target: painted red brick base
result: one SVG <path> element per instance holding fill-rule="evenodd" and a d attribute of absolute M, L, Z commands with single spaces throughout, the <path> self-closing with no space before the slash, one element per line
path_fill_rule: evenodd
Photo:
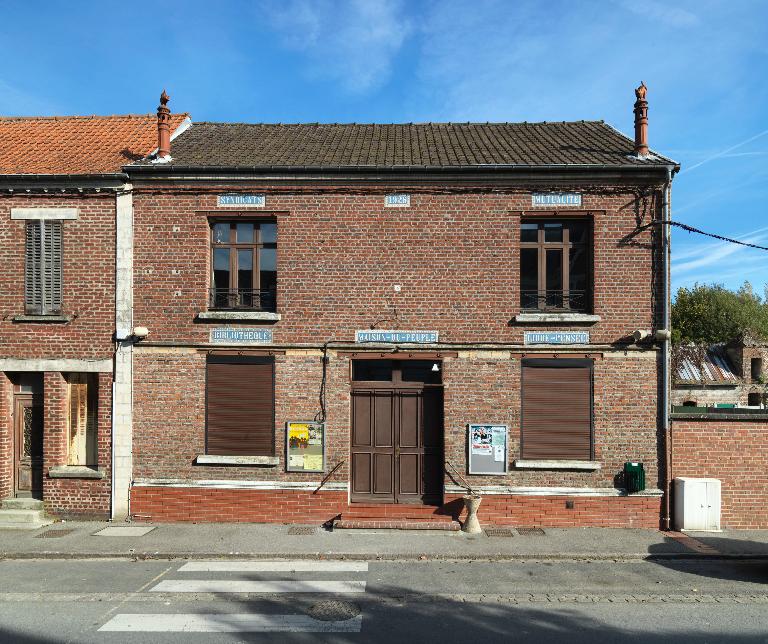
<path fill-rule="evenodd" d="M 346 492 L 331 491 L 314 494 L 309 491 L 281 490 L 259 490 L 141 486 L 132 488 L 131 513 L 134 519 L 164 522 L 250 522 L 322 524 L 342 515 L 346 518 L 391 521 L 420 520 L 442 522 L 464 518 L 461 496 L 447 496 L 445 504 L 441 507 L 397 505 L 348 504 Z M 647 496 L 604 497 L 532 496 L 524 495 L 489 495 L 484 497 L 479 514 L 481 522 L 490 525 L 571 527 L 658 528 L 662 498 Z M 566 509 L 566 501 L 573 501 L 573 509 Z"/>

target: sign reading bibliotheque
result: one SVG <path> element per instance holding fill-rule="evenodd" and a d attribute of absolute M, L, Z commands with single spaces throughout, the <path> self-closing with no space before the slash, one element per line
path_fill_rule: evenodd
<path fill-rule="evenodd" d="M 288 421 L 286 425 L 286 470 L 293 472 L 325 472 L 325 445 L 324 441 L 325 429 L 325 424 L 312 421 Z"/>
<path fill-rule="evenodd" d="M 237 328 L 222 327 L 210 329 L 210 343 L 237 344 L 271 344 L 273 339 L 272 333 L 272 329 L 254 328 Z"/>

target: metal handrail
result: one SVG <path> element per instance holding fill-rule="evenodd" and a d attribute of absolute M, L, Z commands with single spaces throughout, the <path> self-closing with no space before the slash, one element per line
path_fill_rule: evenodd
<path fill-rule="evenodd" d="M 312 492 L 313 495 L 317 493 L 330 478 L 341 465 L 347 461 L 345 459 L 338 462 L 330 471 L 321 482 L 319 486 Z"/>
<path fill-rule="evenodd" d="M 446 460 L 445 463 L 446 467 L 445 470 L 450 476 L 452 472 L 448 472 L 448 468 L 450 468 L 455 476 L 463 482 L 464 486 L 468 491 L 471 496 L 476 496 L 477 494 L 472 487 L 464 478 L 458 471 L 450 462 L 451 461 Z"/>

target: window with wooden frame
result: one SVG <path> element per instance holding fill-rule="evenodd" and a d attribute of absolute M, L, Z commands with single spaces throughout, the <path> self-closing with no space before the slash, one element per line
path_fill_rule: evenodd
<path fill-rule="evenodd" d="M 246 356 L 210 355 L 207 360 L 206 389 L 206 454 L 230 456 L 275 456 L 274 409 L 274 358 L 265 356 Z"/>
<path fill-rule="evenodd" d="M 593 361 L 589 359 L 556 359 L 540 358 L 522 360 L 521 423 L 521 459 L 546 460 L 552 459 L 592 461 L 594 455 L 593 440 Z"/>
<path fill-rule="evenodd" d="M 26 223 L 25 259 L 25 313 L 31 315 L 50 315 L 60 313 L 62 308 L 62 221 L 33 220 Z"/>
<path fill-rule="evenodd" d="M 77 466 L 96 466 L 98 462 L 97 449 L 97 389 L 95 380 L 91 374 L 71 374 L 67 377 L 69 406 L 68 423 L 68 455 L 67 464 Z"/>
<path fill-rule="evenodd" d="M 523 219 L 521 225 L 520 258 L 520 305 L 523 310 L 544 310 L 586 312 L 591 311 L 592 281 L 591 222 L 585 218 L 556 220 L 548 219 Z"/>
<path fill-rule="evenodd" d="M 259 222 L 242 219 L 235 221 L 211 221 L 211 266 L 212 272 L 209 305 L 211 309 L 246 309 L 276 312 L 277 260 L 277 225 L 273 222 Z"/>

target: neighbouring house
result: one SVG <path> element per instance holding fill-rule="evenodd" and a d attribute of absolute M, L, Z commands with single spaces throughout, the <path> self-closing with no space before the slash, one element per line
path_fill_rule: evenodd
<path fill-rule="evenodd" d="M 664 508 L 665 327 L 668 282 L 666 214 L 671 180 L 679 165 L 648 149 L 645 86 L 636 91 L 634 140 L 601 121 L 534 123 L 302 124 L 193 123 L 165 149 L 123 168 L 132 187 L 132 328 L 130 341 L 133 408 L 125 440 L 132 445 L 132 468 L 114 479 L 122 491 L 130 485 L 130 515 L 160 521 L 212 521 L 333 522 L 340 527 L 440 524 L 455 528 L 466 484 L 483 495 L 480 520 L 501 525 L 658 527 Z M 627 460 L 644 463 L 648 490 L 629 494 L 621 472 Z"/>
<path fill-rule="evenodd" d="M 0 520 L 20 521 L 36 518 L 16 510 L 43 511 L 62 517 L 108 517 L 120 512 L 120 504 L 113 501 L 112 468 L 130 468 L 130 453 L 113 454 L 113 421 L 126 414 L 130 362 L 116 355 L 115 328 L 124 323 L 126 297 L 130 297 L 131 269 L 120 247 L 130 242 L 131 190 L 121 166 L 150 154 L 157 147 L 157 121 L 153 115 L 0 118 L 0 313 L 0 495 L 7 513 Z M 187 118 L 183 114 L 170 117 L 169 127 L 175 130 Z M 122 509 L 127 512 L 127 489 Z"/>
<path fill-rule="evenodd" d="M 768 362 L 768 343 L 744 333 L 730 342 L 708 346 L 682 345 L 673 348 L 673 372 L 671 437 L 669 443 L 670 478 L 686 477 L 702 479 L 716 479 L 720 481 L 721 497 L 711 505 L 720 505 L 721 527 L 736 529 L 767 529 L 768 525 L 768 412 L 766 408 L 766 366 Z"/>

